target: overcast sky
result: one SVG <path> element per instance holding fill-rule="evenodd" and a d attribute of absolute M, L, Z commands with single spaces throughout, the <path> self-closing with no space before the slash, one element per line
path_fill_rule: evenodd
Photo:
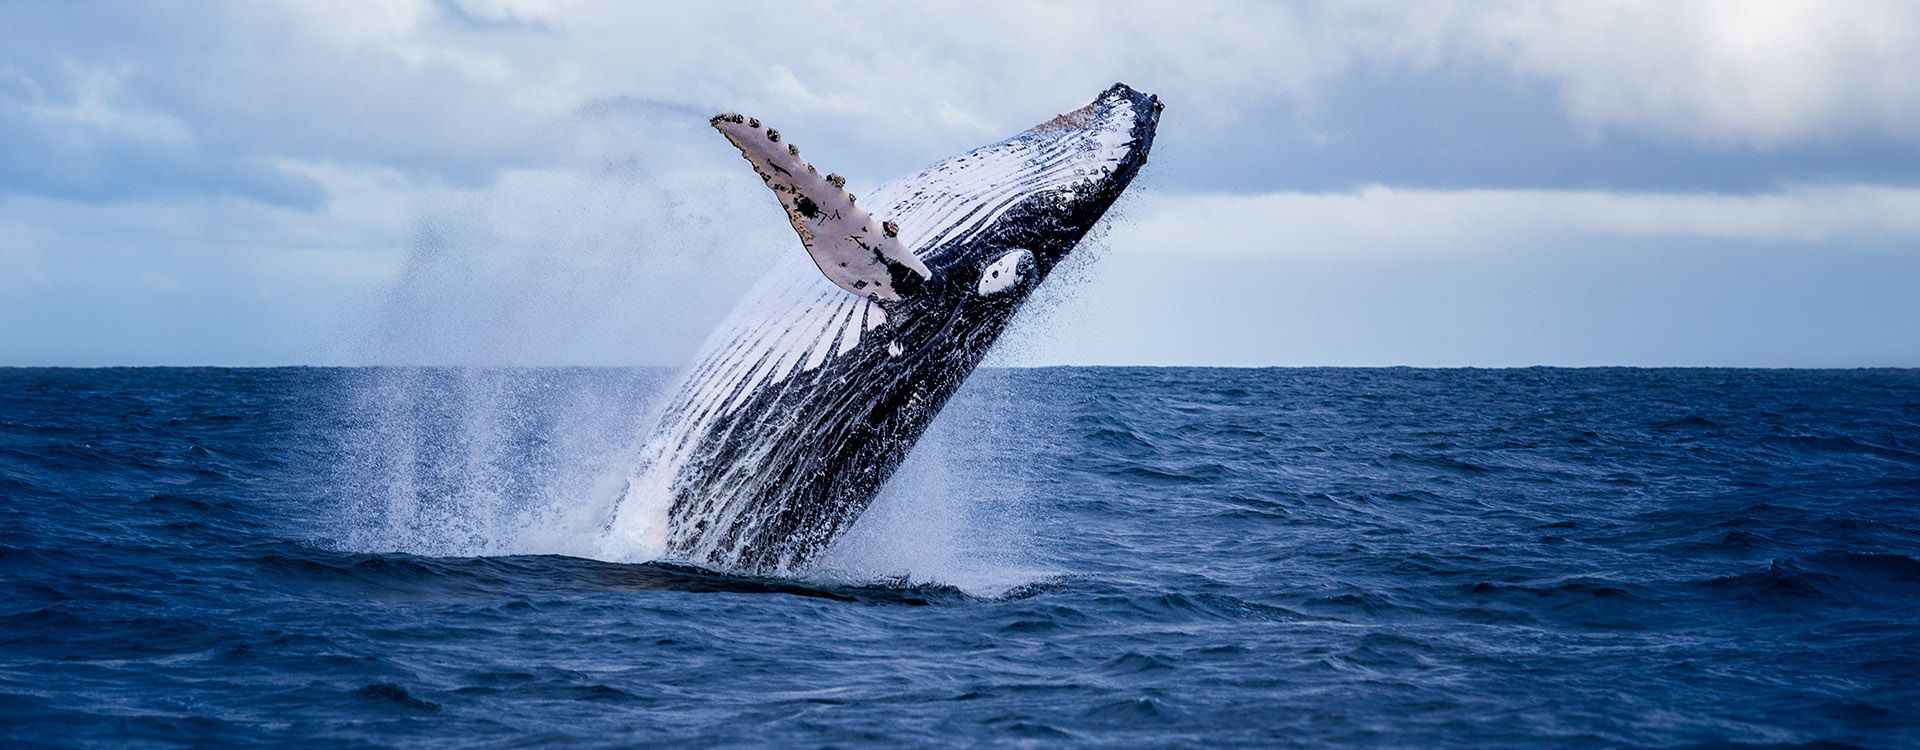
<path fill-rule="evenodd" d="M 997 360 L 1004 364 L 1920 366 L 1920 3 L 1862 0 L 1802 2 L 1116 3 L 668 3 L 484 0 L 353 3 L 0 2 L 0 364 L 680 364 L 743 291 L 783 253 L 802 252 L 778 207 L 705 117 L 738 110 L 766 120 L 857 192 L 1082 105 L 1114 80 L 1160 95 L 1167 105 L 1151 161 L 1107 228 L 1037 299 Z"/>

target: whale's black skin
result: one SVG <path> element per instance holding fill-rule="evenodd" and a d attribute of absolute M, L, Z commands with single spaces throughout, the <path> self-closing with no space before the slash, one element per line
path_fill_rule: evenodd
<path fill-rule="evenodd" d="M 1113 124 L 1111 115 L 1131 109 L 1125 154 L 1074 184 L 1072 191 L 1048 190 L 1024 197 L 976 233 L 914 251 L 933 272 L 899 299 L 881 303 L 887 321 L 853 348 L 808 371 L 796 369 L 780 383 L 754 389 L 736 409 L 707 418 L 706 428 L 690 435 L 672 479 L 666 557 L 718 568 L 763 574 L 790 572 L 810 562 L 860 515 L 943 406 L 983 358 L 1027 298 L 1089 232 L 1132 181 L 1148 156 L 1162 106 L 1156 98 L 1117 84 L 1086 108 L 1014 137 L 1048 138 L 1088 122 Z M 1022 279 L 1008 287 L 983 294 L 982 275 L 994 261 L 1022 251 L 1031 255 L 1016 258 Z M 702 375 L 697 366 L 682 389 L 682 400 L 662 415 L 662 434 L 677 419 L 693 419 L 699 410 L 689 399 Z"/>

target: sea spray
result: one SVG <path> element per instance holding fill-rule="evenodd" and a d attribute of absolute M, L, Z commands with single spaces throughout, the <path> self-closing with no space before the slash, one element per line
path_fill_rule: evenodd
<path fill-rule="evenodd" d="M 341 382 L 333 438 L 337 460 L 329 469 L 335 510 L 320 522 L 319 536 L 346 551 L 452 557 L 551 554 L 642 564 L 659 558 L 665 533 L 666 474 L 648 471 L 647 447 L 634 442 L 653 416 L 648 412 L 675 373 L 663 368 L 520 369 L 506 368 L 378 368 L 354 372 Z M 937 420 L 923 443 L 859 522 L 804 578 L 843 583 L 881 581 L 952 586 L 988 598 L 1060 574 L 1031 549 L 1036 497 L 1031 490 L 1030 468 L 992 457 L 995 443 L 1016 432 L 1013 381 L 991 370 L 968 385 L 969 398 Z M 651 531 L 614 535 L 606 533 L 617 503 L 625 503 L 625 522 L 653 526 Z"/>
<path fill-rule="evenodd" d="M 722 188 L 745 179 L 735 169 L 710 176 L 698 162 L 678 164 L 632 145 L 659 140 L 602 138 L 604 170 L 508 172 L 494 187 L 427 211 L 370 347 L 375 360 L 408 364 L 446 364 L 450 369 L 378 371 L 347 399 L 356 427 L 342 434 L 343 527 L 352 548 L 436 555 L 566 554 L 622 562 L 652 561 L 663 553 L 676 477 L 662 458 L 686 447 L 647 437 L 655 421 L 648 410 L 659 384 L 642 399 L 588 388 L 573 405 L 552 390 L 581 387 L 521 370 L 466 369 L 474 365 L 633 361 L 636 353 L 686 350 L 774 254 L 793 250 L 775 222 L 736 221 L 723 217 L 764 215 L 759 206 L 731 205 L 758 193 Z M 980 497 L 965 480 L 931 492 L 920 478 L 946 460 L 942 451 L 926 455 L 877 512 L 860 553 L 841 553 L 838 566 L 909 573 L 925 580 L 950 576 L 996 549 L 966 503 Z M 583 114 L 575 133 L 617 131 L 599 111 Z M 965 565 L 952 554 L 972 549 Z"/>
<path fill-rule="evenodd" d="M 350 549 L 444 556 L 539 554 L 597 557 L 593 542 L 631 464 L 633 434 L 644 424 L 648 405 L 669 372 L 656 369 L 533 370 L 458 368 L 381 368 L 357 378 L 342 404 L 348 415 L 336 437 L 342 459 L 333 469 L 342 512 L 336 537 Z"/>
<path fill-rule="evenodd" d="M 916 448 L 861 518 L 829 549 L 812 574 L 825 579 L 855 582 L 884 580 L 907 584 L 940 584 L 954 586 L 974 596 L 992 598 L 1066 573 L 1044 562 L 1034 546 L 1033 534 L 1043 498 L 1034 492 L 1030 466 L 996 456 L 996 447 L 1023 429 L 1016 421 L 1030 418 L 1014 406 L 1020 385 L 999 371 L 986 370 L 971 378 L 954 403 L 937 418 Z"/>
<path fill-rule="evenodd" d="M 321 535 L 351 549 L 437 555 L 552 553 L 635 561 L 650 558 L 644 549 L 605 550 L 595 545 L 614 504 L 632 483 L 653 398 L 673 370 L 535 371 L 504 366 L 559 364 L 625 365 L 681 362 L 720 314 L 786 243 L 778 226 L 737 225 L 724 217 L 750 213 L 733 198 L 758 197 L 735 170 L 713 170 L 707 160 L 687 157 L 690 144 L 711 145 L 702 121 L 661 103 L 604 102 L 554 124 L 544 138 L 574 144 L 567 161 L 505 170 L 487 187 L 445 194 L 436 204 L 423 206 L 404 263 L 359 345 L 363 359 L 400 366 L 357 373 L 340 385 L 332 490 L 339 513 Z"/>

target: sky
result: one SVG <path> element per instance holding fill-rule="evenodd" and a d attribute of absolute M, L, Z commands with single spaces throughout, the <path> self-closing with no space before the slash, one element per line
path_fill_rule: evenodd
<path fill-rule="evenodd" d="M 1079 107 L 1119 80 L 1167 102 L 1150 162 L 1108 222 L 1040 292 L 994 357 L 995 364 L 1920 367 L 1920 51 L 1920 4 L 1893 1 L 1423 2 L 638 3 L 591 0 L 395 0 L 383 2 L 0 2 L 0 365 L 269 365 L 290 364 L 679 365 L 780 253 L 802 252 L 773 199 L 705 119 L 732 110 L 763 118 L 857 192 Z"/>

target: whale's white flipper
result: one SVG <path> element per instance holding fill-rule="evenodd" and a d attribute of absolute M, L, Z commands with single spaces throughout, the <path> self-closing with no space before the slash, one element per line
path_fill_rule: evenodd
<path fill-rule="evenodd" d="M 858 297 L 892 301 L 914 295 L 932 274 L 925 264 L 898 241 L 899 228 L 890 222 L 881 222 L 856 205 L 854 197 L 844 189 L 845 180 L 837 175 L 822 175 L 800 158 L 798 148 L 782 142 L 779 131 L 763 127 L 760 121 L 737 114 L 716 115 L 710 123 L 738 148 L 778 199 L 812 259 L 830 281 Z"/>

